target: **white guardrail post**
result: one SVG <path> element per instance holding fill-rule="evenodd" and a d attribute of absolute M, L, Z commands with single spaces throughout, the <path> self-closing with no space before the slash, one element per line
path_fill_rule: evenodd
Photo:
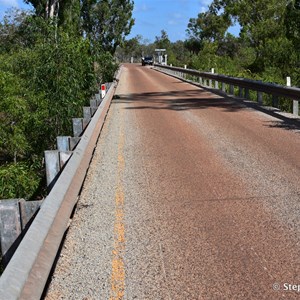
<path fill-rule="evenodd" d="M 293 100 L 293 115 L 298 116 L 299 114 L 299 102 L 297 100 Z M 292 78 L 288 77 L 286 79 L 286 85 L 289 87 L 291 87 L 291 79 Z"/>

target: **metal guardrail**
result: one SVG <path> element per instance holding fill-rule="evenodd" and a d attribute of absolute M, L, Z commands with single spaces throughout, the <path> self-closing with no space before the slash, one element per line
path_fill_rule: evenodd
<path fill-rule="evenodd" d="M 229 84 L 231 92 L 234 86 L 244 89 L 245 98 L 249 98 L 249 90 L 251 90 L 263 93 L 270 94 L 276 97 L 280 96 L 288 98 L 298 102 L 300 99 L 300 88 L 294 87 L 289 87 L 271 83 L 266 83 L 259 81 L 248 79 L 243 78 L 239 78 L 217 74 L 207 72 L 203 72 L 195 70 L 168 66 L 164 65 L 156 64 L 154 66 L 157 68 L 168 70 L 172 72 L 180 77 L 184 74 L 186 74 L 200 78 L 200 82 L 202 82 L 202 77 L 211 81 L 209 85 L 212 89 L 213 85 L 212 81 L 216 81 L 214 86 L 217 88 L 219 82 L 225 84 Z M 298 114 L 298 103 L 294 103 L 294 114 Z M 259 104 L 262 100 L 262 97 L 258 95 L 258 100 Z M 224 85 L 220 88 L 225 91 Z M 242 94 L 242 91 L 239 92 Z"/>
<path fill-rule="evenodd" d="M 44 201 L 38 213 L 27 232 L 3 273 L 0 279 L 0 299 L 40 299 L 43 293 L 46 284 L 54 261 L 66 230 L 72 212 L 75 205 L 89 166 L 96 144 L 113 97 L 116 84 L 109 89 L 109 90 L 84 132 L 70 159 L 61 173 L 51 191 Z M 120 74 L 120 71 L 117 76 L 117 81 Z"/>

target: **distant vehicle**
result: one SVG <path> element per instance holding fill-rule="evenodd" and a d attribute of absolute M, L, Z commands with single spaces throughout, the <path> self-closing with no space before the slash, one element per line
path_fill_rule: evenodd
<path fill-rule="evenodd" d="M 151 56 L 145 56 L 147 57 L 143 57 L 142 60 L 142 64 L 143 66 L 148 65 L 153 65 L 153 57 Z"/>

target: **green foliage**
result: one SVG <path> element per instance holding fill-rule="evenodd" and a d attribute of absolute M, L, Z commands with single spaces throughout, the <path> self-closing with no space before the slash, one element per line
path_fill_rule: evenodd
<path fill-rule="evenodd" d="M 130 32 L 131 29 L 134 24 L 134 20 L 132 17 L 133 1 L 129 0 L 107 0 L 103 1 L 95 0 L 83 0 L 82 3 L 81 14 L 83 22 L 82 28 L 90 40 L 92 45 L 92 49 L 95 54 L 101 53 L 103 51 L 108 51 L 113 55 L 119 45 L 121 45 L 125 38 Z"/>
<path fill-rule="evenodd" d="M 34 169 L 35 168 L 31 165 L 24 162 L 20 162 L 16 164 L 12 163 L 7 165 L 0 166 L 0 198 L 2 199 L 17 198 L 21 198 L 30 199 L 34 192 L 38 188 L 40 181 L 38 170 Z"/>
<path fill-rule="evenodd" d="M 118 68 L 118 64 L 114 61 L 112 55 L 108 52 L 104 52 L 100 54 L 99 54 L 97 58 L 97 67 L 96 69 L 97 73 L 97 78 L 99 78 L 101 83 L 106 82 L 112 82 L 114 78 L 114 75 Z"/>
<path fill-rule="evenodd" d="M 0 127 L 0 156 L 7 161 L 15 161 L 26 158 L 30 158 L 33 153 L 37 151 L 42 151 L 41 147 L 46 147 L 45 139 L 42 135 L 47 133 L 47 128 L 44 124 L 43 120 L 47 118 L 47 111 L 45 110 L 43 94 L 35 93 L 26 88 L 24 81 L 20 77 L 9 72 L 0 70 Z M 1 56 L 1 60 L 5 57 Z"/>
<path fill-rule="evenodd" d="M 191 51 L 190 65 L 204 70 L 215 68 L 218 73 L 228 74 L 234 76 L 240 76 L 272 82 L 279 83 L 285 83 L 285 76 L 291 76 L 295 85 L 300 85 L 299 70 L 299 63 L 300 1 L 298 0 L 291 1 L 279 0 L 255 0 L 251 1 L 245 0 L 236 1 L 232 0 L 213 0 L 207 12 L 200 13 L 197 18 L 191 18 L 187 31 L 189 35 L 189 39 L 186 45 L 195 41 L 202 45 L 199 52 Z M 234 37 L 226 33 L 228 26 L 236 22 L 241 26 L 240 37 Z"/>
<path fill-rule="evenodd" d="M 7 15 L 0 24 L 0 198 L 11 198 L 20 197 L 29 198 L 36 193 L 43 176 L 43 170 L 42 159 L 44 150 L 54 148 L 55 136 L 71 134 L 71 117 L 82 117 L 82 107 L 86 104 L 92 93 L 96 91 L 98 81 L 107 82 L 113 80 L 113 76 L 118 66 L 114 61 L 112 54 L 104 49 L 113 50 L 130 30 L 132 24 L 131 13 L 133 7 L 131 1 L 83 1 L 76 0 L 56 1 L 32 0 L 27 2 L 32 4 L 35 9 L 35 13 L 23 12 L 16 10 Z M 91 6 L 89 12 L 95 18 L 92 30 L 88 33 L 86 28 L 81 27 L 81 12 L 83 8 L 83 4 L 89 2 Z M 108 11 L 104 16 L 96 13 L 105 3 L 112 6 L 113 10 L 120 18 Z M 106 36 L 102 37 L 101 30 L 110 27 Z"/>

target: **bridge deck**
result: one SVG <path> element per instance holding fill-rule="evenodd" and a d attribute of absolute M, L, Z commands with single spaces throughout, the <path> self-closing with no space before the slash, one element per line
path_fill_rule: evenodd
<path fill-rule="evenodd" d="M 241 103 L 214 95 L 204 90 L 159 73 L 149 68 L 135 65 L 125 65 L 117 90 L 118 97 L 113 102 L 96 150 L 94 157 L 47 294 L 46 299 L 271 299 L 297 299 L 300 293 L 285 290 L 284 284 L 300 284 L 300 183 L 300 142 L 299 133 L 287 129 L 278 119 L 248 108 Z M 280 284 L 280 291 L 274 291 L 274 283 Z"/>

